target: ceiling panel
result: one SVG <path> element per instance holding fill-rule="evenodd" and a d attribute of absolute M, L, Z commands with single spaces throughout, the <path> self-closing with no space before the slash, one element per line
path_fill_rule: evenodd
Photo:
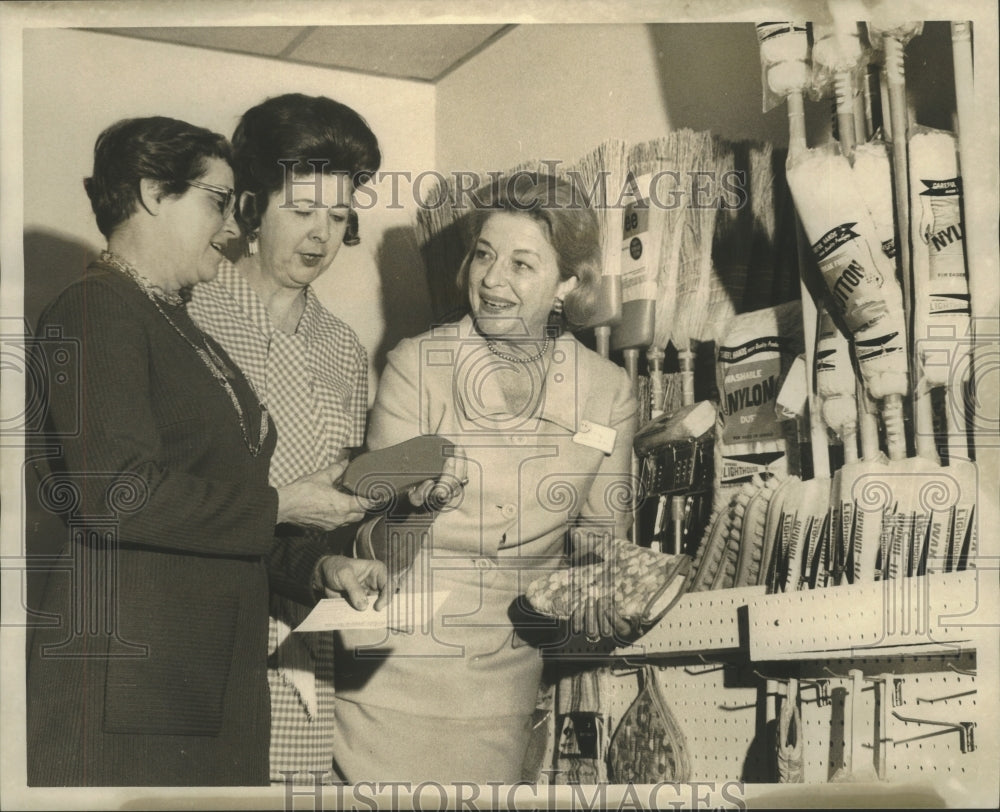
<path fill-rule="evenodd" d="M 105 33 L 229 51 L 273 57 L 281 56 L 282 52 L 308 29 L 301 27 L 144 27 L 133 28 L 92 29 Z"/>
<path fill-rule="evenodd" d="M 329 68 L 344 69 L 376 75 L 435 82 L 511 28 L 507 25 L 381 25 L 374 26 L 263 27 L 169 27 L 107 28 L 91 29 L 105 33 L 282 59 Z"/>
<path fill-rule="evenodd" d="M 290 59 L 334 67 L 347 68 L 373 74 L 434 81 L 481 47 L 505 27 L 496 25 L 397 25 L 393 26 L 327 26 L 314 28 L 289 54 Z"/>

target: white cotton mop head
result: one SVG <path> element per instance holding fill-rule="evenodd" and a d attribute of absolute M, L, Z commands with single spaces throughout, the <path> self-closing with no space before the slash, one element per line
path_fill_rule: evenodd
<path fill-rule="evenodd" d="M 857 187 L 865 198 L 875 227 L 875 234 L 885 255 L 890 258 L 895 257 L 895 224 L 893 206 L 893 190 L 890 157 L 884 141 L 873 141 L 856 146 L 853 156 L 853 172 Z"/>
<path fill-rule="evenodd" d="M 862 378 L 869 393 L 875 399 L 905 395 L 908 390 L 908 369 L 906 351 L 906 330 L 901 289 L 896 279 L 894 266 L 882 252 L 870 211 L 856 184 L 850 164 L 845 157 L 829 149 L 816 149 L 805 152 L 789 166 L 787 176 L 795 204 L 828 290 L 851 332 Z"/>
<path fill-rule="evenodd" d="M 818 314 L 815 361 L 816 393 L 819 400 L 824 423 L 842 439 L 855 437 L 857 431 L 856 380 L 851 362 L 849 342 L 834 321 L 826 307 L 820 307 Z"/>
<path fill-rule="evenodd" d="M 922 361 L 925 376 L 931 386 L 950 385 L 954 350 L 968 334 L 970 326 L 970 301 L 965 261 L 961 187 L 956 154 L 956 140 L 950 132 L 920 128 L 910 139 L 910 177 L 915 291 L 917 295 L 915 348 Z"/>

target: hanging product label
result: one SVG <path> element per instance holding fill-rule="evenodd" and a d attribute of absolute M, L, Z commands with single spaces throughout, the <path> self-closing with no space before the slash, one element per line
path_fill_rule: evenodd
<path fill-rule="evenodd" d="M 742 481 L 751 479 L 755 475 L 783 475 L 787 473 L 787 460 L 784 452 L 772 452 L 752 455 L 725 457 L 721 458 L 722 465 L 719 474 L 720 482 L 724 485 L 729 485 Z"/>
<path fill-rule="evenodd" d="M 757 339 L 737 347 L 720 346 L 718 357 L 722 370 L 722 413 L 724 417 L 723 441 L 727 443 L 751 442 L 780 439 L 782 434 L 775 408 L 777 395 L 782 381 L 782 352 L 787 352 L 787 342 L 775 336 Z"/>
<path fill-rule="evenodd" d="M 959 176 L 955 136 L 950 132 L 918 127 L 910 139 L 910 202 L 914 217 L 911 225 L 914 278 L 920 284 L 916 286 L 915 347 L 925 379 L 932 387 L 950 385 L 955 369 L 956 352 L 961 353 L 959 342 L 970 334 L 970 301 L 966 270 L 964 235 L 962 216 L 962 182 Z"/>
<path fill-rule="evenodd" d="M 946 277 L 965 277 L 963 246 L 963 233 L 960 204 L 960 182 L 958 178 L 942 180 L 931 180 L 920 178 L 924 188 L 919 194 L 923 205 L 921 213 L 921 232 L 930 251 L 930 279 Z"/>
<path fill-rule="evenodd" d="M 656 301 L 656 273 L 658 269 L 649 265 L 656 255 L 650 243 L 652 239 L 659 239 L 659 235 L 650 234 L 649 224 L 650 220 L 649 202 L 645 200 L 629 204 L 624 211 L 621 272 L 622 278 L 622 303 L 643 300 Z"/>
<path fill-rule="evenodd" d="M 924 190 L 919 193 L 922 204 L 920 233 L 923 237 L 929 253 L 929 292 L 928 311 L 931 316 L 968 316 L 971 312 L 965 272 L 964 243 L 964 232 L 961 217 L 961 187 L 959 178 L 943 180 L 929 180 L 921 178 Z M 965 325 L 960 323 L 955 323 L 956 329 Z"/>

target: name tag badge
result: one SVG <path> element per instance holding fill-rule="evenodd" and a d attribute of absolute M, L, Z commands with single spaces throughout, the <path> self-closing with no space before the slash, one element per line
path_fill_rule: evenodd
<path fill-rule="evenodd" d="M 584 420 L 580 424 L 580 430 L 573 437 L 574 442 L 602 451 L 605 455 L 610 455 L 614 450 L 617 434 L 615 429 L 588 421 Z"/>

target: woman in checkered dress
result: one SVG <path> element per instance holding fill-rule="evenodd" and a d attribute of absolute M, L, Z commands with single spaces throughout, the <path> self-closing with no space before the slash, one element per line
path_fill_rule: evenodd
<path fill-rule="evenodd" d="M 351 194 L 379 168 L 381 157 L 376 137 L 355 110 L 325 97 L 288 94 L 266 100 L 245 113 L 233 135 L 238 221 L 246 238 L 246 251 L 234 264 L 223 259 L 215 281 L 199 286 L 188 309 L 199 324 L 221 344 L 258 389 L 277 426 L 278 438 L 269 473 L 269 482 L 276 487 L 346 457 L 349 450 L 363 444 L 368 397 L 366 352 L 354 331 L 321 305 L 309 284 L 330 267 L 341 246 L 359 242 Z M 290 633 L 308 612 L 306 606 L 272 595 L 268 679 L 271 695 L 270 773 L 272 782 L 312 783 L 317 772 L 325 783 L 332 781 L 331 752 L 334 713 L 332 639 L 330 633 Z M 331 534 L 327 540 L 337 548 L 340 541 Z"/>

